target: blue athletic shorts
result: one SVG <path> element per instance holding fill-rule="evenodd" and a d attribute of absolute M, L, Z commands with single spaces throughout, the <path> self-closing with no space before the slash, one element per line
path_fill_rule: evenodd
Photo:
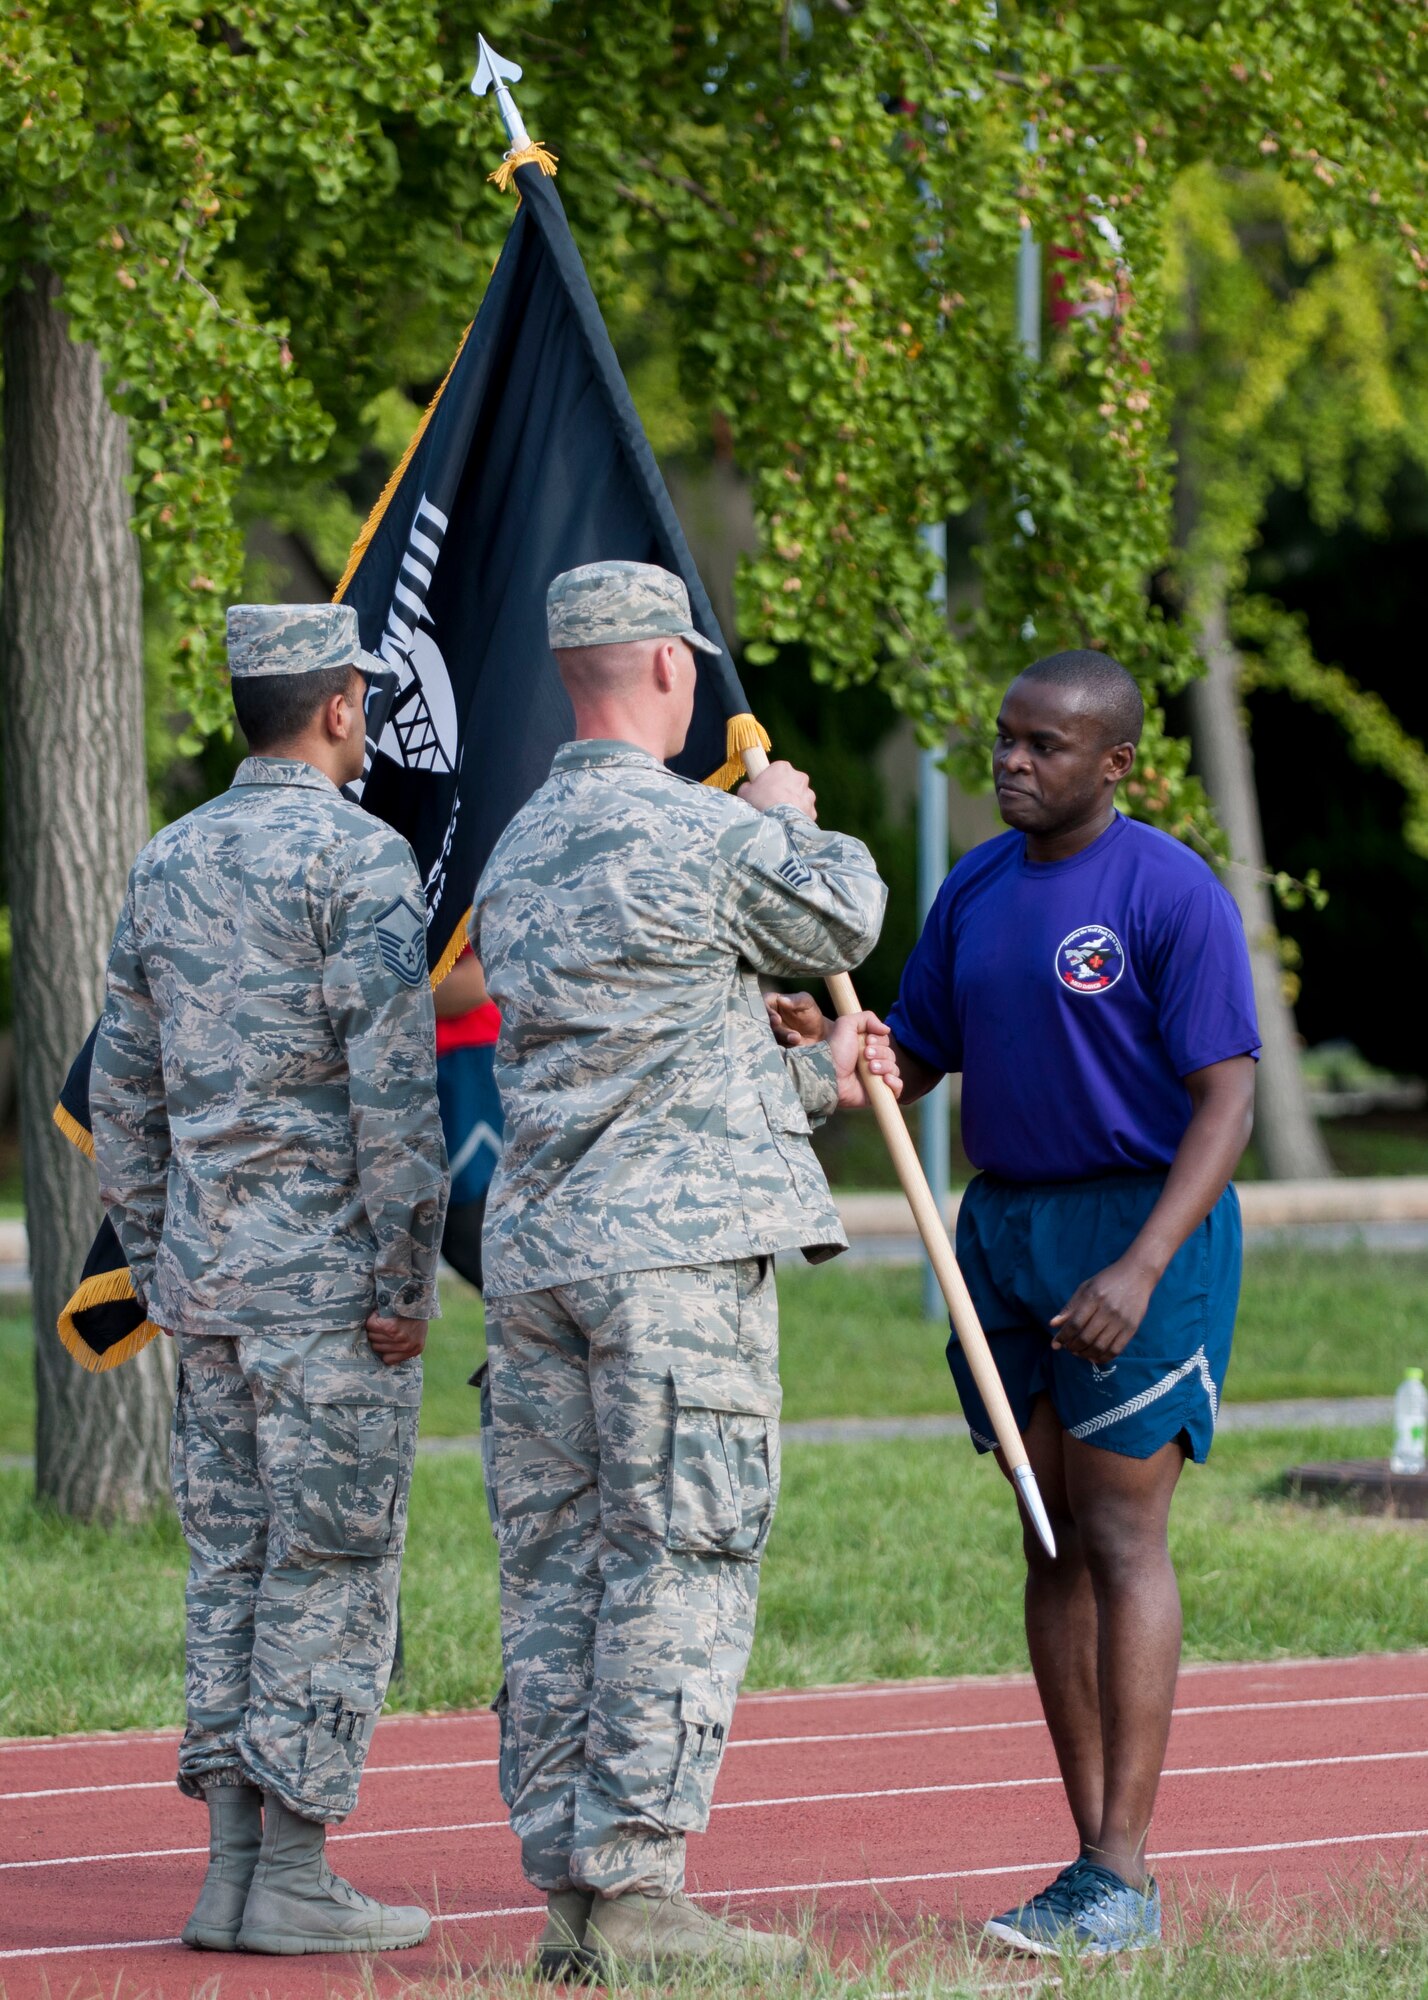
<path fill-rule="evenodd" d="M 1107 1368 L 1051 1348 L 1050 1319 L 1067 1304 L 1078 1285 L 1126 1252 L 1164 1188 L 1164 1175 L 1125 1175 L 1077 1183 L 1013 1184 L 982 1175 L 973 1180 L 962 1200 L 957 1225 L 957 1256 L 1020 1428 L 1026 1429 L 1036 1396 L 1046 1394 L 1067 1433 L 1121 1455 L 1143 1459 L 1178 1437 L 1198 1463 L 1208 1458 L 1229 1358 L 1240 1285 L 1242 1237 L 1238 1199 L 1232 1186 L 1172 1260 L 1134 1337 Z M 994 1449 L 990 1422 L 954 1332 L 946 1351 L 963 1409 L 978 1451 Z"/>

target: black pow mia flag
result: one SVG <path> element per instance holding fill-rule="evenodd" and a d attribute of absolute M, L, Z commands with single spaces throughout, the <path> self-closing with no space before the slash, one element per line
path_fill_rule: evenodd
<path fill-rule="evenodd" d="M 460 951 L 474 886 L 499 833 L 547 776 L 555 748 L 572 734 L 573 718 L 546 639 L 545 592 L 555 574 L 590 561 L 618 558 L 657 563 L 680 575 L 689 591 L 694 626 L 722 649 L 700 657 L 696 707 L 688 743 L 673 767 L 693 779 L 738 780 L 737 750 L 764 739 L 758 731 L 628 390 L 553 184 L 534 163 L 516 169 L 521 203 L 473 325 L 403 465 L 365 528 L 337 596 L 357 608 L 364 646 L 384 658 L 393 679 L 369 700 L 368 767 L 355 793 L 365 807 L 404 833 L 415 851 L 425 888 L 429 967 L 439 977 Z"/>
<path fill-rule="evenodd" d="M 740 750 L 768 741 L 753 717 L 626 385 L 555 189 L 536 163 L 515 169 L 521 200 L 494 273 L 448 376 L 352 552 L 337 598 L 357 608 L 364 648 L 380 655 L 390 672 L 369 691 L 367 762 L 353 796 L 409 839 L 423 879 L 425 938 L 392 934 L 403 977 L 440 979 L 459 955 L 475 884 L 499 833 L 546 778 L 555 749 L 572 734 L 573 716 L 546 639 L 545 596 L 554 575 L 592 560 L 628 559 L 661 564 L 686 582 L 695 628 L 722 648 L 718 657 L 699 653 L 695 711 L 686 748 L 672 766 L 683 775 L 729 786 L 741 778 Z M 106 1218 L 57 1330 L 70 1355 L 91 1371 L 112 1368 L 146 1345 L 157 1331 L 140 1310 L 115 1231 Z M 66 1080 L 54 1118 L 90 1156 L 89 1080 L 93 1032 Z"/>

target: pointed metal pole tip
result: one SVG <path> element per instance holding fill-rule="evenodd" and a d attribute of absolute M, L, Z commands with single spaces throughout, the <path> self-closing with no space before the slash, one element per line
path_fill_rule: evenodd
<path fill-rule="evenodd" d="M 530 145 L 529 137 L 507 83 L 520 81 L 523 74 L 521 67 L 497 54 L 483 36 L 478 34 L 478 62 L 471 86 L 472 93 L 481 96 L 494 89 L 498 108 L 504 124 L 512 151 L 522 151 Z"/>
<path fill-rule="evenodd" d="M 1021 1501 L 1047 1554 L 1054 1560 L 1057 1554 L 1056 1542 L 1034 1472 L 1028 1463 L 1014 1467 L 1014 1476 Z"/>

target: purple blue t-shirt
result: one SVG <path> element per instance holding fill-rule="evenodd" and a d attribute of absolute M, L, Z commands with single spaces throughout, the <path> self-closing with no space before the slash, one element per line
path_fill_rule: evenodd
<path fill-rule="evenodd" d="M 1118 814 L 1099 839 L 1070 859 L 1045 864 L 1027 861 L 1023 834 L 1011 830 L 969 852 L 948 875 L 905 971 L 889 1023 L 899 1043 L 937 1071 L 962 1072 L 962 1129 L 965 1151 L 977 1168 L 1014 1182 L 1070 1181 L 1121 1173 L 1163 1171 L 1170 1165 L 1192 1112 L 1183 1077 L 1210 1064 L 1260 1051 L 1250 961 L 1236 904 L 1203 860 L 1169 836 Z"/>

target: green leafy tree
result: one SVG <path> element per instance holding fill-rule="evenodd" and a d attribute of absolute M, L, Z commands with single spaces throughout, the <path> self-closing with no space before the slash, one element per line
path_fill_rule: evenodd
<path fill-rule="evenodd" d="M 226 714 L 220 640 L 225 603 L 239 593 L 243 543 L 235 505 L 243 471 L 277 462 L 316 465 L 348 436 L 423 324 L 469 310 L 504 220 L 476 171 L 474 121 L 458 119 L 458 70 L 467 58 L 423 5 L 327 8 L 302 0 L 210 11 L 159 0 L 98 0 L 90 6 L 40 3 L 9 11 L 0 32 L 0 301 L 5 333 L 5 570 L 0 667 L 6 711 L 7 862 L 15 929 L 15 1019 L 40 1388 L 37 1481 L 41 1496 L 77 1514 L 137 1514 L 163 1492 L 169 1356 L 158 1342 L 118 1377 L 99 1384 L 77 1373 L 49 1332 L 79 1270 L 98 1215 L 92 1176 L 49 1123 L 50 1105 L 100 1003 L 103 959 L 130 859 L 145 835 L 140 559 L 172 705 L 191 718 L 189 749 Z"/>
<path fill-rule="evenodd" d="M 1371 533 L 1385 530 L 1387 495 L 1404 462 L 1428 465 L 1428 378 L 1420 294 L 1399 282 L 1402 263 L 1375 240 L 1355 240 L 1275 170 L 1231 176 L 1204 164 L 1184 174 L 1172 197 L 1167 374 L 1175 399 L 1177 549 L 1172 583 L 1198 636 L 1206 672 L 1191 688 L 1193 730 L 1201 766 L 1230 849 L 1230 878 L 1251 940 L 1264 1044 L 1257 1121 L 1258 1146 L 1271 1173 L 1324 1174 L 1330 1166 L 1302 1089 L 1282 950 L 1274 927 L 1243 699 L 1254 686 L 1278 689 L 1329 714 L 1358 760 L 1382 768 L 1404 788 L 1404 838 L 1415 852 L 1428 852 L 1428 756 L 1377 695 L 1315 658 L 1302 624 L 1246 581 L 1271 493 L 1302 490 L 1315 523 L 1328 532 L 1348 522 Z"/>
<path fill-rule="evenodd" d="M 756 647 L 800 643 L 830 686 L 876 680 L 930 741 L 951 724 L 984 743 L 996 691 L 1027 651 L 1071 643 L 1110 646 L 1141 676 L 1155 712 L 1137 777 L 1139 809 L 1180 831 L 1209 825 L 1182 746 L 1165 738 L 1155 699 L 1194 672 L 1193 632 L 1148 593 L 1172 545 L 1171 385 L 1165 365 L 1170 209 L 1179 173 L 1203 159 L 1244 172 L 1269 160 L 1330 230 L 1384 246 L 1406 286 L 1421 289 L 1427 46 L 1420 9 L 1397 0 L 1188 0 L 1172 15 L 1144 0 L 987 7 L 979 0 L 688 1 L 499 0 L 478 10 L 483 31 L 527 64 L 526 122 L 562 154 L 562 190 L 602 299 L 649 272 L 677 327 L 686 394 L 724 412 L 756 493 L 761 547 L 743 575 L 744 628 Z M 478 9 L 405 0 L 266 0 L 209 9 L 162 0 L 31 0 L 0 28 L 0 293 L 7 326 L 7 518 L 37 522 L 22 578 L 8 560 L 0 666 L 8 700 L 38 688 L 99 733 L 103 704 L 72 704 L 66 640 L 78 587 L 133 599 L 135 541 L 168 651 L 173 695 L 200 737 L 223 716 L 220 621 L 241 576 L 239 480 L 266 465 L 350 474 L 382 391 L 450 344 L 476 302 L 509 213 L 482 183 L 494 122 L 465 93 Z M 105 862 L 77 862 L 63 897 L 16 887 L 16 1013 L 30 1182 L 42 1186 L 55 1045 L 72 1034 L 68 1006 L 24 974 L 47 928 L 68 940 L 75 1027 L 93 1008 L 122 832 L 110 826 Z M 35 511 L 47 408 L 29 391 L 30 332 L 63 316 L 87 371 L 94 420 Z M 1074 254 L 1081 313 L 1030 363 L 1013 337 L 1010 269 L 1022 225 Z M 68 837 L 55 798 L 104 827 L 105 772 L 67 773 L 52 755 L 42 769 L 8 768 L 11 859 Z M 979 598 L 954 626 L 934 613 L 917 526 L 974 509 L 982 521 Z M 43 1322 L 73 1269 L 84 1231 L 36 1226 L 36 1302 Z M 138 635 L 128 616 L 110 628 L 95 683 L 136 704 Z M 41 1487 L 83 1508 L 113 1505 L 113 1493 L 68 1482 L 44 1462 Z M 109 521 L 104 560 L 59 530 L 87 509 Z"/>

